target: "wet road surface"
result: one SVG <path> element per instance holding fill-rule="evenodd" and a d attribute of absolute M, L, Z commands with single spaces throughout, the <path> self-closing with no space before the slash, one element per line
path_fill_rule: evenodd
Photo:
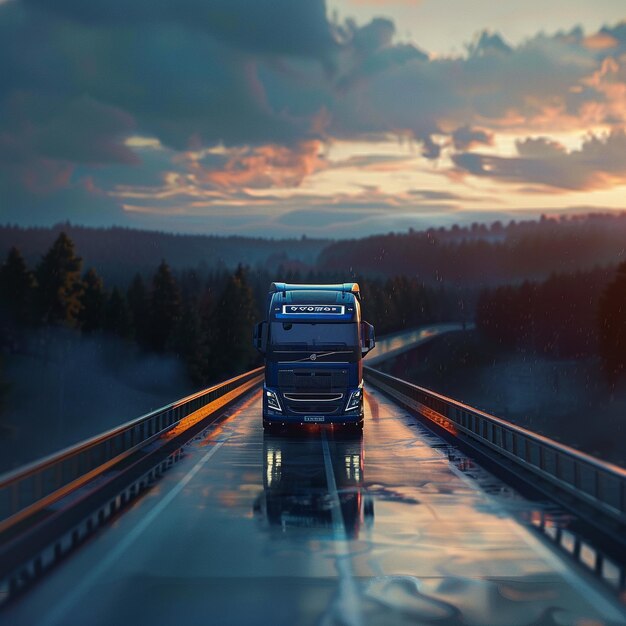
<path fill-rule="evenodd" d="M 0 623 L 9 625 L 83 625 L 240 624 L 383 625 L 408 624 L 486 626 L 626 624 L 626 618 L 590 577 L 570 566 L 514 517 L 530 505 L 496 480 L 475 481 L 461 470 L 472 462 L 456 453 L 453 463 L 449 458 L 451 449 L 384 396 L 371 390 L 366 397 L 366 423 L 363 437 L 335 436 L 312 428 L 307 435 L 263 435 L 259 392 L 231 408 L 229 418 L 208 430 L 188 447 L 186 456 L 126 512 L 90 540 L 35 587 L 0 614 Z"/>

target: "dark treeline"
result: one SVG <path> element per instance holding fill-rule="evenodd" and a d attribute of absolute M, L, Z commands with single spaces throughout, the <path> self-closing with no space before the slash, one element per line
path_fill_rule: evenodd
<path fill-rule="evenodd" d="M 142 349 L 159 353 L 174 353 L 184 360 L 192 380 L 195 384 L 204 384 L 244 370 L 252 365 L 258 357 L 251 347 L 250 329 L 258 314 L 254 297 L 243 267 L 231 272 L 225 270 L 212 273 L 204 280 L 200 280 L 195 272 L 183 272 L 178 280 L 165 261 L 160 263 L 149 280 L 137 273 L 126 288 L 116 286 L 108 290 L 94 268 L 82 272 L 82 260 L 76 253 L 73 242 L 65 233 L 61 233 L 48 251 L 32 271 L 17 248 L 12 248 L 0 270 L 0 338 L 4 352 L 20 350 L 20 339 L 27 336 L 29 330 L 43 326 L 62 326 L 75 329 L 85 334 L 111 333 L 138 344 Z"/>
<path fill-rule="evenodd" d="M 599 352 L 602 357 L 605 373 L 611 383 L 615 383 L 618 379 L 626 374 L 626 263 L 621 263 L 617 269 L 611 281 L 603 291 L 599 301 L 597 317 L 598 337 Z"/>
<path fill-rule="evenodd" d="M 66 223 L 50 227 L 36 227 L 0 226 L 0 255 L 4 258 L 11 247 L 18 248 L 28 263 L 34 266 L 62 232 L 67 234 L 81 253 L 87 267 L 95 267 L 105 280 L 113 284 L 124 282 L 129 267 L 147 276 L 162 259 L 166 259 L 174 271 L 181 271 L 187 268 L 194 268 L 206 272 L 220 268 L 233 270 L 239 265 L 273 267 L 288 261 L 294 265 L 311 267 L 315 264 L 318 254 L 329 241 L 303 237 L 287 239 L 272 239 L 256 237 L 176 234 L 118 227 L 102 228 L 85 227 Z"/>
<path fill-rule="evenodd" d="M 92 228 L 63 224 L 48 228 L 23 228 L 15 226 L 0 226 L 0 256 L 5 257 L 10 247 L 18 247 L 29 265 L 35 265 L 61 232 L 66 232 L 84 256 L 86 267 L 95 267 L 107 283 L 120 284 L 127 279 L 129 267 L 147 277 L 164 257 L 175 273 L 192 267 L 203 274 L 221 269 L 233 270 L 240 264 L 249 268 L 297 270 L 305 277 L 308 271 L 352 277 L 355 273 L 360 276 L 386 278 L 405 275 L 429 285 L 457 286 L 470 289 L 533 280 L 544 280 L 554 272 L 565 273 L 584 271 L 626 259 L 626 213 L 616 214 L 596 214 L 503 223 L 477 224 L 372 236 L 361 239 L 333 241 L 307 238 L 275 239 L 237 236 L 181 235 L 121 228 Z"/>
<path fill-rule="evenodd" d="M 403 273 L 425 283 L 476 287 L 519 282 L 526 280 L 543 280 L 553 273 L 584 271 L 626 258 L 626 213 L 610 215 L 593 215 L 556 219 L 543 218 L 537 222 L 510 222 L 507 226 L 497 221 L 489 226 L 476 224 L 467 228 L 431 229 L 426 231 L 381 235 L 331 244 L 321 252 L 318 262 L 319 267 L 346 270 L 353 267 L 366 274 L 389 276 Z"/>
<path fill-rule="evenodd" d="M 488 339 L 506 349 L 532 352 L 555 358 L 582 358 L 596 355 L 601 357 L 605 373 L 610 382 L 615 382 L 626 370 L 626 263 L 622 263 L 617 269 L 601 269 L 570 274 L 556 274 L 542 282 L 525 282 L 521 285 L 500 287 L 483 291 L 479 297 L 476 309 L 476 325 Z"/>
<path fill-rule="evenodd" d="M 112 334 L 135 343 L 145 351 L 174 354 L 184 361 L 194 385 L 204 385 L 244 371 L 260 362 L 258 355 L 252 348 L 251 335 L 253 324 L 264 316 L 269 284 L 278 277 L 287 282 L 326 283 L 343 282 L 350 277 L 334 271 L 304 271 L 281 268 L 274 273 L 259 267 L 251 270 L 240 265 L 233 271 L 222 269 L 203 272 L 197 269 L 174 271 L 164 259 L 148 276 L 137 272 L 129 281 L 108 286 L 94 268 L 85 269 L 71 238 L 62 232 L 34 268 L 30 269 L 18 248 L 12 247 L 0 269 L 0 345 L 5 353 L 20 349 L 20 340 L 33 328 L 51 326 L 69 327 L 87 335 Z M 463 318 L 468 305 L 457 293 L 424 286 L 415 279 L 396 277 L 388 279 L 361 280 L 367 319 L 374 323 L 379 334 L 432 322 Z"/>

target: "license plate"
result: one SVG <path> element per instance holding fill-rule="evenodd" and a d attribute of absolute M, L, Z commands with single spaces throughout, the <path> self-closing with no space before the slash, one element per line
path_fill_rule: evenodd
<path fill-rule="evenodd" d="M 322 416 L 305 416 L 304 419 L 305 422 L 324 422 L 325 420 L 326 419 Z"/>

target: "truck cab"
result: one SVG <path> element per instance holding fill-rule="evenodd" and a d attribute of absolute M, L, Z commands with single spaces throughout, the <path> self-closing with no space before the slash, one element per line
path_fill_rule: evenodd
<path fill-rule="evenodd" d="M 265 356 L 265 377 L 263 393 L 263 428 L 295 424 L 304 425 L 309 423 L 342 425 L 363 428 L 363 376 L 362 359 L 375 345 L 373 326 L 361 319 L 361 298 L 358 284 L 311 285 L 272 283 L 268 296 L 267 319 L 257 324 L 254 333 L 254 346 Z"/>

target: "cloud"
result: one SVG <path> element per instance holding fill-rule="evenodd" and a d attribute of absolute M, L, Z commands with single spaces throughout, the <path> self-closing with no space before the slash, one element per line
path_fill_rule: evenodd
<path fill-rule="evenodd" d="M 3 71 L 0 77 L 0 161 L 4 168 L 2 187 L 20 185 L 22 194 L 30 194 L 32 203 L 40 203 L 43 211 L 56 211 L 57 219 L 66 209 L 42 196 L 66 189 L 71 192 L 76 171 L 97 176 L 108 167 L 108 185 L 101 189 L 108 193 L 117 186 L 110 176 L 117 170 L 121 183 L 132 176 L 123 168 L 136 169 L 138 179 L 147 168 L 138 166 L 139 153 L 125 142 L 134 133 L 158 138 L 161 144 L 176 151 L 221 144 L 243 147 L 270 143 L 288 150 L 315 135 L 310 118 L 299 119 L 271 108 L 257 71 L 261 59 L 281 54 L 314 59 L 319 66 L 327 65 L 336 45 L 324 12 L 323 0 L 276 2 L 150 2 L 139 0 L 83 3 L 65 0 L 53 3 L 19 0 L 0 6 L 0 55 L 3 59 Z"/>
<path fill-rule="evenodd" d="M 431 58 L 414 45 L 394 43 L 395 23 L 379 17 L 360 27 L 351 21 L 339 26 L 328 21 L 324 0 L 165 0 L 155 3 L 150 0 L 55 0 L 16 0 L 0 7 L 0 49 L 9 71 L 0 83 L 0 93 L 28 92 L 34 98 L 57 97 L 61 106 L 85 95 L 96 105 L 120 111 L 140 133 L 158 137 L 162 143 L 179 150 L 222 143 L 227 145 L 294 144 L 327 136 L 347 138 L 376 133 L 405 133 L 423 142 L 426 157 L 436 159 L 440 150 L 432 138 L 433 134 L 454 132 L 456 128 L 479 125 L 486 132 L 557 121 L 571 124 L 581 113 L 596 118 L 613 102 L 612 120 L 626 113 L 613 83 L 621 84 L 622 62 L 613 58 L 625 39 L 621 27 L 603 30 L 599 35 L 618 44 L 610 48 L 592 46 L 581 31 L 551 36 L 539 35 L 514 48 L 498 34 L 484 31 L 468 47 L 465 57 Z M 610 54 L 619 70 L 598 76 L 602 62 Z M 33 123 L 48 123 L 42 111 Z M 73 157 L 100 158 L 81 152 Z M 23 42 L 30 43 L 26 54 Z"/>
<path fill-rule="evenodd" d="M 423 142 L 422 155 L 426 158 L 430 160 L 435 160 L 439 158 L 441 154 L 442 145 L 433 140 L 432 136 L 428 134 L 425 134 L 422 139 Z"/>
<path fill-rule="evenodd" d="M 401 155 L 379 154 L 354 155 L 347 158 L 329 163 L 327 168 L 338 169 L 357 169 L 361 171 L 378 172 L 389 172 L 406 170 L 409 165 L 414 161 L 415 157 L 411 155 Z"/>
<path fill-rule="evenodd" d="M 256 147 L 248 147 L 232 150 L 221 158 L 223 165 L 206 167 L 206 161 L 194 160 L 189 161 L 189 171 L 194 175 L 194 182 L 223 190 L 252 189 L 260 189 L 278 187 L 298 187 L 307 176 L 327 167 L 327 163 L 322 154 L 322 144 L 318 141 L 307 141 L 292 147 L 288 147 L 270 144 Z"/>
<path fill-rule="evenodd" d="M 70 155 L 74 161 L 102 161 L 114 156 L 113 146 L 102 156 L 88 129 L 108 124 L 111 143 L 124 134 L 108 121 L 114 111 L 125 118 L 123 130 L 128 137 L 132 126 L 139 133 L 158 137 L 162 143 L 181 150 L 193 144 L 210 145 L 220 142 L 232 145 L 301 141 L 310 131 L 310 119 L 299 120 L 271 109 L 256 70 L 264 55 L 287 54 L 318 59 L 329 58 L 336 46 L 320 0 L 279 2 L 231 0 L 208 3 L 192 0 L 151 3 L 142 0 L 81 3 L 69 0 L 51 3 L 32 0 L 18 0 L 0 7 L 0 52 L 9 70 L 0 80 L 0 104 L 3 115 L 13 99 L 22 94 L 32 102 L 27 111 L 29 124 L 48 129 L 60 114 L 71 115 L 73 103 L 82 98 L 91 103 L 90 120 L 76 129 L 95 149 L 87 155 L 83 149 Z M 72 151 L 60 128 L 58 135 L 48 138 L 47 149 Z M 120 144 L 120 160 L 128 158 Z"/>
<path fill-rule="evenodd" d="M 324 219 L 320 221 L 320 214 L 319 210 L 300 210 L 290 211 L 275 219 L 275 223 L 285 226 L 292 227 L 296 227 L 308 230 L 311 228 L 323 229 L 325 230 L 332 226 L 342 225 L 359 223 L 378 215 L 378 212 L 374 214 L 370 211 L 340 210 L 329 211 L 324 215 Z"/>
<path fill-rule="evenodd" d="M 333 103 L 331 132 L 338 134 L 358 133 L 361 128 L 382 132 L 406 132 L 417 138 L 423 139 L 437 133 L 450 133 L 460 126 L 477 125 L 488 130 L 511 130 L 545 125 L 547 119 L 551 119 L 553 128 L 580 123 L 578 116 L 589 103 L 603 104 L 607 98 L 594 87 L 583 83 L 598 66 L 596 58 L 583 46 L 556 38 L 539 36 L 514 49 L 488 38 L 471 47 L 467 57 L 414 60 L 394 65 L 359 83 L 342 98 Z"/>
<path fill-rule="evenodd" d="M 390 210 L 409 213 L 427 208 L 441 211 L 456 210 L 460 204 L 455 200 L 468 200 L 461 197 L 422 190 L 413 190 L 407 193 L 387 192 L 375 185 L 363 186 L 356 192 L 324 193 L 306 190 L 298 190 L 275 192 L 268 189 L 242 189 L 238 190 L 205 188 L 185 184 L 184 180 L 178 179 L 159 189 L 152 188 L 120 190 L 119 196 L 130 213 L 140 215 L 165 215 L 171 211 L 171 204 L 176 203 L 178 217 L 190 217 L 226 215 L 233 217 L 233 207 L 242 207 L 242 213 L 252 216 L 280 216 L 293 212 L 297 214 L 316 215 L 319 222 L 334 221 L 334 213 L 351 214 L 356 212 L 373 213 L 383 215 Z"/>
<path fill-rule="evenodd" d="M 113 224 L 128 224 L 128 217 L 118 201 L 114 198 L 94 187 L 90 178 L 84 178 L 75 182 L 69 173 L 61 185 L 49 185 L 43 193 L 40 187 L 34 194 L 31 188 L 21 185 L 19 181 L 14 181 L 4 168 L 0 175 L 0 221 L 5 224 L 9 223 L 30 226 L 52 225 L 64 221 L 90 226 L 109 226 Z M 38 175 L 40 185 L 46 165 L 44 164 Z"/>
<path fill-rule="evenodd" d="M 336 32 L 342 45 L 336 56 L 335 70 L 328 103 L 332 108 L 332 102 L 360 83 L 368 80 L 384 71 L 415 61 L 428 61 L 428 54 L 412 44 L 400 44 L 393 42 L 396 31 L 395 24 L 389 19 L 377 17 L 361 27 L 351 20 L 347 20 L 343 26 L 336 26 Z"/>
<path fill-rule="evenodd" d="M 24 5 L 45 11 L 88 27 L 106 27 L 113 28 L 130 25 L 148 28 L 153 24 L 178 24 L 188 31 L 199 31 L 233 47 L 257 53 L 280 54 L 320 58 L 326 57 L 336 45 L 332 28 L 326 17 L 326 8 L 324 0 L 164 0 L 157 2 L 153 0 L 92 0 L 86 3 L 79 0 L 20 0 Z"/>
<path fill-rule="evenodd" d="M 494 139 L 494 134 L 490 131 L 478 128 L 473 128 L 468 125 L 465 125 L 454 130 L 451 136 L 454 148 L 458 150 L 467 150 L 479 145 L 493 145 Z"/>
<path fill-rule="evenodd" d="M 563 145 L 544 137 L 532 138 L 516 142 L 518 157 L 505 157 L 466 152 L 453 155 L 453 160 L 459 171 L 465 174 L 513 183 L 521 183 L 535 186 L 555 188 L 561 190 L 587 190 L 608 188 L 614 185 L 626 183 L 626 133 L 622 130 L 616 130 L 601 136 L 589 135 L 578 150 L 567 151 Z"/>
<path fill-rule="evenodd" d="M 478 34 L 474 41 L 467 46 L 469 56 L 474 58 L 486 56 L 494 54 L 498 55 L 502 54 L 507 55 L 513 53 L 514 49 L 508 44 L 505 41 L 498 33 L 494 33 L 484 30 Z"/>
<path fill-rule="evenodd" d="M 45 122 L 34 129 L 31 148 L 46 158 L 77 163 L 121 163 L 127 165 L 137 163 L 137 157 L 122 141 L 135 127 L 133 116 L 118 108 L 98 102 L 87 96 L 82 96 L 69 100 L 59 100 L 53 97 L 35 97 L 31 94 L 20 94 L 15 105 L 19 107 L 19 123 L 29 123 L 23 116 L 26 109 L 30 112 L 30 121 L 34 117 L 32 109 L 37 108 L 36 116 L 45 118 Z"/>
<path fill-rule="evenodd" d="M 105 215 L 125 216 L 118 203 L 133 195 L 169 199 L 171 212 L 180 210 L 172 201 L 183 189 L 188 198 L 221 198 L 241 202 L 237 194 L 251 190 L 295 188 L 323 169 L 354 168 L 380 173 L 403 167 L 407 160 L 368 156 L 331 164 L 323 157 L 324 145 L 337 139 L 370 141 L 395 135 L 420 143 L 421 154 L 440 168 L 452 145 L 457 172 L 561 189 L 599 188 L 622 178 L 619 154 L 613 167 L 593 151 L 605 153 L 621 142 L 618 129 L 626 124 L 626 22 L 587 35 L 579 29 L 553 35 L 539 34 L 514 47 L 497 33 L 483 32 L 457 57 L 433 57 L 411 43 L 396 43 L 396 23 L 379 17 L 361 26 L 350 20 L 338 25 L 328 19 L 324 0 L 25 0 L 0 3 L 0 56 L 4 61 L 0 80 L 0 184 L 24 211 L 31 201 L 34 215 L 65 215 L 60 199 L 66 191 L 68 205 L 91 196 Z M 520 143 L 517 157 L 508 159 L 469 151 L 492 143 L 502 130 L 542 135 L 548 130 L 582 130 L 601 124 L 614 129 L 609 138 L 590 138 L 578 157 L 545 140 Z M 137 136 L 149 138 L 159 147 L 144 150 L 128 140 Z M 565 162 L 574 168 L 582 181 L 562 170 Z"/>
<path fill-rule="evenodd" d="M 367 190 L 353 194 L 339 194 L 333 197 L 313 194 L 299 194 L 281 198 L 278 207 L 276 202 L 278 198 L 270 194 L 257 197 L 257 201 L 278 210 L 256 210 L 249 204 L 250 210 L 244 213 L 235 213 L 229 203 L 217 203 L 207 207 L 196 206 L 191 214 L 179 215 L 167 209 L 161 211 L 158 205 L 151 205 L 150 210 L 129 212 L 129 217 L 134 225 L 183 232 L 206 230 L 206 224 L 209 220 L 213 230 L 219 232 L 239 232 L 243 229 L 246 233 L 264 236 L 299 236 L 303 233 L 324 237 L 352 237 L 409 228 L 426 228 L 439 218 L 451 224 L 455 219 L 457 204 L 422 202 L 418 199 L 399 197 L 395 194 L 386 194 L 378 190 Z"/>
<path fill-rule="evenodd" d="M 458 194 L 446 191 L 433 190 L 429 189 L 412 189 L 407 193 L 411 196 L 418 197 L 425 200 L 436 201 L 464 200 L 464 198 Z"/>

